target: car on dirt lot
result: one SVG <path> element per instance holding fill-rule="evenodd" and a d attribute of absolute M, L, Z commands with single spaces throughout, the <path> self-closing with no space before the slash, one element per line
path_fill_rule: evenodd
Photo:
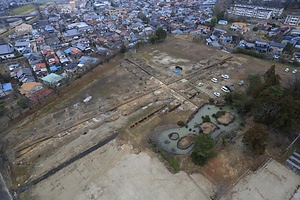
<path fill-rule="evenodd" d="M 297 72 L 297 69 L 295 69 L 291 72 L 294 74 L 298 73 Z"/>
<path fill-rule="evenodd" d="M 198 87 L 204 86 L 203 85 L 203 83 L 201 81 L 199 84 L 198 82 Z"/>
<path fill-rule="evenodd" d="M 221 89 L 223 92 L 228 93 L 231 91 L 225 86 L 222 86 Z"/>
<path fill-rule="evenodd" d="M 228 75 L 224 74 L 226 75 L 222 75 L 220 76 L 224 79 L 228 79 L 229 77 L 229 75 Z"/>
<path fill-rule="evenodd" d="M 284 72 L 285 70 L 285 72 L 289 72 L 289 68 L 285 68 Z"/>
<path fill-rule="evenodd" d="M 214 92 L 214 94 L 216 97 L 220 97 L 220 93 L 218 92 Z"/>
<path fill-rule="evenodd" d="M 217 83 L 218 82 L 217 78 L 213 78 L 210 80 L 214 83 Z"/>

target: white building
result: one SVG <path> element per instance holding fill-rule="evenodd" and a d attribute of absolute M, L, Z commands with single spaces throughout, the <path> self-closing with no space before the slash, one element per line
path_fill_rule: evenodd
<path fill-rule="evenodd" d="M 228 12 L 230 14 L 241 16 L 257 18 L 262 19 L 268 19 L 274 16 L 275 17 L 280 16 L 282 13 L 284 9 L 285 8 L 275 8 L 259 6 L 250 5 L 234 4 Z"/>
<path fill-rule="evenodd" d="M 284 24 L 290 25 L 292 26 L 296 26 L 300 25 L 300 15 L 288 15 L 285 20 Z"/>

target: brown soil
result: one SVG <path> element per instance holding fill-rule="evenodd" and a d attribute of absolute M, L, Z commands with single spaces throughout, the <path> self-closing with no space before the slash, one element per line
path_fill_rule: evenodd
<path fill-rule="evenodd" d="M 206 122 L 200 125 L 201 128 L 203 133 L 205 134 L 209 134 L 213 132 L 217 127 L 214 123 L 210 122 Z"/>
<path fill-rule="evenodd" d="M 231 113 L 227 112 L 224 112 L 226 113 L 222 116 L 218 118 L 217 119 L 217 120 L 220 124 L 227 125 L 232 122 L 233 122 L 234 118 L 234 117 Z"/>
<path fill-rule="evenodd" d="M 191 133 L 185 137 L 181 138 L 178 143 L 178 147 L 184 149 L 188 148 L 194 141 L 194 140 L 196 136 L 196 135 Z"/>

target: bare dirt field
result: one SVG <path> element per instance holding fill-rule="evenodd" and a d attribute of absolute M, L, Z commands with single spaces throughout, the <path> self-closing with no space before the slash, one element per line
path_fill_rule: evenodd
<path fill-rule="evenodd" d="M 157 158 L 143 152 L 138 154 L 132 153 L 132 147 L 125 145 L 120 146 L 114 141 L 85 157 L 79 162 L 73 164 L 62 170 L 50 178 L 46 181 L 40 183 L 32 192 L 30 199 L 67 199 L 131 199 L 199 199 L 204 200 L 209 199 L 209 192 L 213 188 L 204 188 L 202 183 L 206 181 L 204 177 L 190 176 L 183 171 L 175 175 L 171 174 Z M 198 181 L 199 177 L 202 180 Z"/>
<path fill-rule="evenodd" d="M 170 37 L 165 42 L 154 45 L 148 45 L 134 53 L 128 53 L 123 57 L 119 56 L 100 66 L 62 90 L 60 96 L 54 98 L 50 104 L 24 120 L 13 128 L 2 140 L 3 148 L 10 162 L 10 168 L 15 190 L 37 179 L 54 168 L 62 165 L 82 152 L 108 137 L 113 133 L 119 133 L 115 141 L 101 147 L 97 150 L 61 169 L 53 175 L 20 194 L 22 198 L 27 199 L 31 197 L 35 199 L 171 199 L 205 199 L 222 194 L 225 190 L 250 168 L 260 164 L 264 159 L 255 160 L 245 153 L 239 137 L 236 143 L 217 149 L 219 154 L 209 162 L 206 166 L 201 168 L 192 164 L 189 155 L 173 156 L 180 164 L 183 171 L 174 175 L 169 172 L 170 167 L 159 154 L 154 154 L 151 149 L 151 138 L 160 126 L 176 126 L 178 120 L 187 121 L 190 115 L 211 98 L 219 99 L 212 94 L 217 91 L 224 95 L 221 90 L 222 85 L 231 85 L 236 89 L 243 89 L 244 86 L 238 86 L 238 81 L 245 80 L 248 73 L 264 73 L 273 63 L 246 56 L 228 54 L 204 45 L 195 44 L 187 40 Z M 284 65 L 276 65 L 283 82 L 287 84 L 289 78 L 293 78 L 292 74 L 284 73 Z M 221 74 L 228 74 L 230 78 L 225 80 L 221 78 Z M 180 66 L 181 71 L 175 74 L 173 70 Z M 212 83 L 211 78 L 218 78 L 218 83 Z M 88 97 L 93 97 L 87 102 L 83 101 Z M 197 86 L 200 81 L 204 86 Z"/>
<path fill-rule="evenodd" d="M 246 200 L 253 200 L 251 199 L 260 200 L 275 199 L 286 200 L 293 199 L 297 200 L 297 197 L 293 198 L 300 185 L 300 181 L 299 177 L 292 171 L 283 166 L 275 160 L 271 160 L 271 161 L 267 163 L 257 171 L 254 173 L 248 174 L 241 179 L 229 192 L 222 196 L 221 200 L 226 200 L 230 199 L 235 200 L 241 199 Z"/>

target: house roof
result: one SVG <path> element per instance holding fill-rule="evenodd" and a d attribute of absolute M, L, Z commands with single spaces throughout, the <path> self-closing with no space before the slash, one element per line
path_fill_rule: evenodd
<path fill-rule="evenodd" d="M 34 82 L 25 82 L 27 83 L 23 83 L 21 86 L 21 91 L 19 92 L 22 92 L 22 90 L 25 91 L 30 91 L 36 86 L 42 86 L 42 83 Z"/>
<path fill-rule="evenodd" d="M 270 45 L 272 47 L 284 48 L 286 45 L 286 44 L 275 42 L 271 42 Z"/>
<path fill-rule="evenodd" d="M 13 47 L 8 44 L 0 44 L 0 55 L 9 54 L 14 52 L 14 47 Z"/>
<path fill-rule="evenodd" d="M 44 63 L 38 63 L 37 65 L 36 63 L 35 69 L 38 70 L 45 68 L 46 68 L 46 64 Z"/>
<path fill-rule="evenodd" d="M 24 42 L 19 42 L 19 41 L 15 43 L 15 47 L 18 47 L 29 46 L 30 43 L 26 41 Z"/>
<path fill-rule="evenodd" d="M 70 29 L 72 30 L 68 30 L 62 35 L 65 37 L 71 37 L 80 35 L 80 34 L 77 29 Z"/>
<path fill-rule="evenodd" d="M 53 84 L 58 82 L 63 79 L 63 77 L 54 73 L 52 73 L 42 78 L 42 80 L 50 84 Z"/>
<path fill-rule="evenodd" d="M 3 84 L 2 85 L 2 89 L 4 92 L 9 91 L 13 90 L 12 89 L 12 84 L 10 83 L 5 83 Z"/>
<path fill-rule="evenodd" d="M 30 69 L 28 68 L 21 68 L 17 73 L 17 77 L 19 77 L 23 75 L 23 74 L 28 75 L 32 75 L 32 73 Z"/>

